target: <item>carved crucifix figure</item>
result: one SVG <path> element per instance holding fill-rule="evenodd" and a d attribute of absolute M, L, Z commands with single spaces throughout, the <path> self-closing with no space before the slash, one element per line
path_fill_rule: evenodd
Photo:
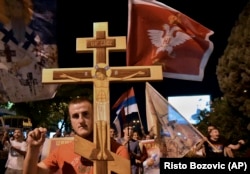
<path fill-rule="evenodd" d="M 94 143 L 86 148 L 82 149 L 81 148 L 83 144 L 88 144 L 89 142 L 76 136 L 75 139 L 75 152 L 86 158 L 90 159 L 94 161 L 94 169 L 95 173 L 106 173 L 109 171 L 113 171 L 117 173 L 125 174 L 130 173 L 129 161 L 110 152 L 110 137 L 108 133 L 109 132 L 110 114 L 110 107 L 109 82 L 114 81 L 124 82 L 131 81 L 137 81 L 162 80 L 162 66 L 143 66 L 121 67 L 110 67 L 108 64 L 108 57 L 109 51 L 126 51 L 126 37 L 108 37 L 108 27 L 107 22 L 102 22 L 100 23 L 94 23 L 94 38 L 77 38 L 76 44 L 77 48 L 76 47 L 77 52 L 94 52 L 94 68 L 71 68 L 49 69 L 43 69 L 42 83 L 83 83 L 94 82 L 94 123 L 95 121 L 94 130 Z M 129 166 L 122 168 L 118 166 L 124 166 L 124 164 Z"/>

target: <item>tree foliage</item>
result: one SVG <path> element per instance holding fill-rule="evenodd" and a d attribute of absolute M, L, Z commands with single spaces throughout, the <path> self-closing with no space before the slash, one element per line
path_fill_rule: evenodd
<path fill-rule="evenodd" d="M 248 143 L 243 147 L 249 147 L 250 143 L 250 74 L 250 7 L 250 2 L 249 0 L 245 7 L 239 16 L 235 26 L 232 29 L 231 34 L 228 39 L 228 44 L 225 50 L 224 49 L 224 54 L 220 57 L 216 71 L 218 82 L 224 97 L 215 99 L 212 104 L 213 111 L 208 114 L 209 116 L 203 116 L 203 120 L 199 123 L 198 128 L 204 135 L 207 135 L 207 125 L 214 125 L 219 128 L 220 134 L 226 137 L 232 143 L 236 144 L 238 140 L 243 139 Z M 246 148 L 241 148 L 240 151 L 234 152 L 239 156 L 243 154 Z"/>
<path fill-rule="evenodd" d="M 241 112 L 236 109 L 233 107 L 231 105 L 226 99 L 222 98 L 218 98 L 213 101 L 213 102 L 211 106 L 212 109 L 213 110 L 205 115 L 202 115 L 202 120 L 198 125 L 198 129 L 205 135 L 207 135 L 207 128 L 209 125 L 213 125 L 217 127 L 220 131 L 221 134 L 227 139 L 233 142 L 237 142 L 240 139 L 247 139 L 248 137 L 249 132 L 247 129 L 247 125 L 246 118 L 243 117 Z"/>
<path fill-rule="evenodd" d="M 230 36 L 228 39 L 228 44 L 224 52 L 224 54 L 219 60 L 216 72 L 220 88 L 224 96 L 231 105 L 239 110 L 245 116 L 250 117 L 250 26 L 250 0 L 239 16 L 239 18 L 236 24 L 233 28 Z"/>
<path fill-rule="evenodd" d="M 244 156 L 246 151 L 249 146 L 250 142 L 250 132 L 247 128 L 247 125 L 250 120 L 243 116 L 241 112 L 236 108 L 231 105 L 226 99 L 222 98 L 218 98 L 213 101 L 213 102 L 211 106 L 212 110 L 211 112 L 201 115 L 202 119 L 203 118 L 201 122 L 197 125 L 198 130 L 205 136 L 207 135 L 207 128 L 209 125 L 213 125 L 217 127 L 219 130 L 221 135 L 228 139 L 230 143 L 235 144 L 237 144 L 238 140 L 243 139 L 246 143 L 246 145 L 240 149 L 234 152 L 236 156 L 241 157 L 239 156 Z"/>

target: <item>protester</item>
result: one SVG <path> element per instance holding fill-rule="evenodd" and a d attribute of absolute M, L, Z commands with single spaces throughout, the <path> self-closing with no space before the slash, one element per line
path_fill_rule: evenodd
<path fill-rule="evenodd" d="M 135 131 L 134 130 L 132 137 L 132 139 L 139 141 L 140 153 L 141 151 L 140 155 L 140 159 L 136 159 L 137 171 L 138 174 L 143 174 L 143 163 L 148 157 L 148 155 L 147 150 L 145 146 L 141 141 L 142 141 L 139 135 L 139 132 Z"/>
<path fill-rule="evenodd" d="M 154 139 L 149 135 L 151 134 L 146 134 L 145 139 L 147 140 Z"/>
<path fill-rule="evenodd" d="M 185 157 L 190 158 L 202 158 L 206 157 L 205 152 L 204 141 L 208 141 L 209 137 L 209 133 L 212 132 L 210 131 L 216 128 L 214 125 L 208 125 L 207 130 L 206 134 L 205 132 L 205 138 L 204 136 L 202 141 L 201 141 L 193 147 L 190 150 L 185 156 Z M 229 151 L 228 149 L 228 153 L 230 153 Z"/>
<path fill-rule="evenodd" d="M 116 129 L 115 130 L 114 126 L 110 126 L 110 138 L 114 138 L 112 139 L 117 140 L 117 136 Z"/>
<path fill-rule="evenodd" d="M 215 127 L 212 128 L 207 130 L 209 131 L 209 137 L 204 137 L 204 139 L 200 144 L 199 146 L 202 146 L 202 144 L 204 145 L 205 157 L 215 157 L 219 158 L 224 157 L 234 158 L 234 154 L 233 154 L 232 150 L 238 150 L 241 146 L 241 145 L 245 144 L 244 140 L 240 140 L 239 139 L 238 144 L 230 144 L 229 142 L 225 137 L 221 136 L 219 130 Z M 199 148 L 198 146 L 197 148 Z"/>
<path fill-rule="evenodd" d="M 117 142 L 127 147 L 128 150 L 130 155 L 131 169 L 131 174 L 137 174 L 138 168 L 136 164 L 136 159 L 140 160 L 141 154 L 139 143 L 139 141 L 137 140 L 132 139 L 133 131 L 133 129 L 131 125 L 129 124 L 124 124 L 123 126 L 123 130 L 124 136 L 120 138 L 117 139 Z"/>
<path fill-rule="evenodd" d="M 86 159 L 82 157 L 74 152 L 74 141 L 70 143 L 61 145 L 50 153 L 47 158 L 43 159 L 41 162 L 37 163 L 40 149 L 43 144 L 44 143 L 47 131 L 46 128 L 39 127 L 35 129 L 29 133 L 27 141 L 28 145 L 28 148 L 24 164 L 24 169 L 23 174 L 39 174 L 37 173 L 49 174 L 55 172 L 59 170 L 59 173 L 74 174 L 84 173 L 85 174 L 93 174 L 93 162 Z M 75 134 L 90 141 L 93 141 L 93 129 L 94 125 L 93 120 L 93 103 L 88 98 L 82 97 L 78 97 L 70 101 L 68 107 L 71 124 L 73 131 L 74 129 Z M 129 160 L 129 155 L 126 147 L 121 145 L 114 141 L 111 141 L 111 151 Z"/>
<path fill-rule="evenodd" d="M 27 147 L 26 141 L 25 143 L 24 139 L 21 129 L 16 129 L 14 130 L 13 139 L 10 139 L 10 145 L 8 157 L 7 161 L 5 166 L 6 168 L 5 174 L 22 174 L 23 171 L 24 157 L 26 153 Z"/>

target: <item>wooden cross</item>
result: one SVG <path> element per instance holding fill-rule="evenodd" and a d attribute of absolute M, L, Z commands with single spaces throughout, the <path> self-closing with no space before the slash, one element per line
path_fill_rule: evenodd
<path fill-rule="evenodd" d="M 137 81 L 142 81 L 155 80 L 159 81 L 163 79 L 162 70 L 162 66 L 141 66 L 119 67 L 109 67 L 108 63 L 109 51 L 126 51 L 126 37 L 108 37 L 108 22 L 101 22 L 99 23 L 94 23 L 94 38 L 77 38 L 76 43 L 76 52 L 93 52 L 94 56 L 94 67 L 90 68 L 71 68 L 49 69 L 43 69 L 42 82 L 45 83 L 59 83 L 63 84 L 68 83 L 84 83 L 93 82 L 94 86 L 94 131 L 94 142 L 90 142 L 80 137 L 75 136 L 75 152 L 86 158 L 94 161 L 94 172 L 97 174 L 101 173 L 105 174 L 113 171 L 120 174 L 129 174 L 131 169 L 130 166 L 130 161 L 121 157 L 110 151 L 110 138 L 109 134 L 110 122 L 110 107 L 109 82 L 114 81 L 120 82 Z"/>

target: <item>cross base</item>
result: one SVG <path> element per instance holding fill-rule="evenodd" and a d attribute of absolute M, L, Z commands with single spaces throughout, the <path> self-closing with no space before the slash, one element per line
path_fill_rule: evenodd
<path fill-rule="evenodd" d="M 130 160 L 124 158 L 112 152 L 110 152 L 110 153 L 114 159 L 115 160 L 110 161 L 96 160 L 94 164 L 96 169 L 95 173 L 104 173 L 104 171 L 106 168 L 107 165 L 108 167 L 108 171 L 112 171 L 119 174 L 127 174 L 131 173 Z M 91 160 L 90 157 L 93 150 L 96 149 L 96 144 L 80 137 L 81 136 L 76 135 L 74 136 L 75 148 L 75 153 L 76 153 L 86 158 L 87 159 Z"/>

